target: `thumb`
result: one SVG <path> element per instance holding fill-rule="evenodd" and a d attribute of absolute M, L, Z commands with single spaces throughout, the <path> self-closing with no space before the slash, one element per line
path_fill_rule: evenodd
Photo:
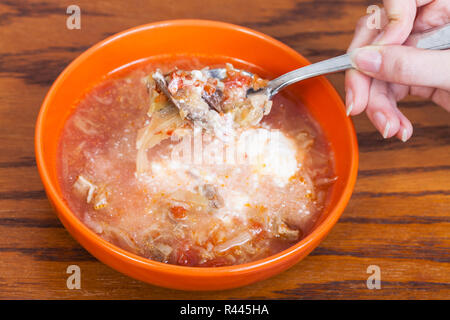
<path fill-rule="evenodd" d="M 355 50 L 350 53 L 353 64 L 356 69 L 374 78 L 388 82 L 401 84 L 411 86 L 423 86 L 443 89 L 450 91 L 450 50 L 441 51 L 437 50 L 426 50 L 405 46 L 367 46 Z"/>

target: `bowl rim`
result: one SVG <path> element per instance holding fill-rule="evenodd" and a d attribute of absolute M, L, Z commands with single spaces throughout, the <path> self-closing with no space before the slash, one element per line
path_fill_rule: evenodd
<path fill-rule="evenodd" d="M 70 226 L 76 229 L 96 247 L 109 252 L 122 260 L 137 264 L 147 269 L 156 269 L 167 274 L 187 274 L 199 276 L 224 275 L 232 273 L 241 273 L 245 271 L 256 270 L 268 265 L 273 265 L 282 260 L 297 253 L 310 244 L 315 242 L 319 243 L 333 227 L 343 212 L 352 194 L 356 180 L 358 168 L 358 148 L 356 134 L 351 118 L 346 118 L 342 128 L 350 133 L 350 147 L 352 151 L 349 177 L 343 189 L 342 194 L 334 207 L 330 209 L 328 216 L 304 238 L 290 247 L 278 253 L 265 258 L 243 264 L 218 267 L 196 267 L 168 264 L 151 260 L 137 255 L 120 248 L 105 240 L 90 229 L 73 213 L 57 190 L 50 178 L 44 157 L 43 128 L 43 123 L 48 112 L 48 105 L 63 82 L 75 68 L 97 50 L 115 40 L 131 34 L 151 29 L 178 26 L 188 26 L 215 27 L 237 31 L 258 37 L 274 46 L 280 47 L 286 52 L 309 63 L 301 54 L 283 43 L 261 32 L 237 25 L 220 21 L 193 19 L 178 19 L 158 21 L 133 27 L 110 36 L 92 46 L 77 57 L 64 69 L 53 83 L 45 97 L 40 109 L 35 128 L 35 151 L 37 167 L 47 195 L 55 207 L 58 218 L 61 214 Z M 343 105 L 342 101 L 335 89 L 325 78 L 317 78 L 332 96 L 336 103 Z M 93 256 L 98 257 L 91 250 L 87 249 Z"/>

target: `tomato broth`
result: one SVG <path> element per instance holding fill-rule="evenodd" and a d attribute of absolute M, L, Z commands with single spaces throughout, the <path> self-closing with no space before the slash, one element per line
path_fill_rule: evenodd
<path fill-rule="evenodd" d="M 240 264 L 267 257 L 281 251 L 298 242 L 309 233 L 326 205 L 335 177 L 331 149 L 319 126 L 296 96 L 285 90 L 274 97 L 270 113 L 259 122 L 235 130 L 229 139 L 223 140 L 202 128 L 193 127 L 184 119 L 176 118 L 177 127 L 153 132 L 149 137 L 147 128 L 154 128 L 152 122 L 158 115 L 149 111 L 161 96 L 153 97 L 146 78 L 157 69 L 166 74 L 176 67 L 181 70 L 192 70 L 206 67 L 225 66 L 226 60 L 219 61 L 198 57 L 176 57 L 138 64 L 106 77 L 82 97 L 65 124 L 60 138 L 58 152 L 58 177 L 65 201 L 82 222 L 102 238 L 128 251 L 156 261 L 178 265 L 212 267 Z M 255 67 L 240 63 L 237 67 L 255 72 Z M 151 147 L 143 148 L 144 139 Z M 226 111 L 217 113 L 225 117 Z"/>

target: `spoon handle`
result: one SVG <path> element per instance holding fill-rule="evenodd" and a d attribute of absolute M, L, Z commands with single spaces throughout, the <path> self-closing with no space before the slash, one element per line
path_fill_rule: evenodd
<path fill-rule="evenodd" d="M 323 75 L 327 74 L 346 70 L 352 68 L 352 62 L 348 53 L 340 56 L 329 59 L 316 63 L 305 66 L 285 74 L 277 78 L 270 81 L 267 86 L 269 90 L 269 96 L 271 97 L 278 93 L 282 89 L 287 86 L 300 81 L 317 76 Z"/>
<path fill-rule="evenodd" d="M 270 98 L 288 85 L 313 77 L 338 72 L 353 68 L 352 62 L 349 54 L 345 54 L 340 56 L 329 59 L 300 68 L 285 74 L 269 82 L 267 86 L 269 93 Z M 428 30 L 422 33 L 414 34 L 409 37 L 405 43 L 407 45 L 423 49 L 438 50 L 450 49 L 450 24 L 446 24 L 446 25 Z"/>

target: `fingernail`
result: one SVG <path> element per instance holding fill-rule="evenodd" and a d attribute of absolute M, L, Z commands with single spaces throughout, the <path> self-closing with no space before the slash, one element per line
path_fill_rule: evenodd
<path fill-rule="evenodd" d="M 382 132 L 383 138 L 385 138 L 386 139 L 389 133 L 390 128 L 390 124 L 387 120 L 385 116 L 382 112 L 376 112 L 373 117 L 374 119 L 375 125 L 380 132 Z"/>
<path fill-rule="evenodd" d="M 353 93 L 351 89 L 348 89 L 346 93 L 346 103 L 347 107 L 346 112 L 347 116 L 349 116 L 353 108 Z"/>
<path fill-rule="evenodd" d="M 380 71 L 382 61 L 382 57 L 380 52 L 378 51 L 377 47 L 362 47 L 364 48 L 357 49 L 352 53 L 351 57 L 357 69 L 363 71 L 370 73 L 376 73 Z"/>
<path fill-rule="evenodd" d="M 402 131 L 402 135 L 401 140 L 404 142 L 408 141 L 407 140 L 408 133 L 405 127 Z"/>
<path fill-rule="evenodd" d="M 348 106 L 346 111 L 346 115 L 349 116 L 353 108 L 353 102 L 351 102 Z"/>
<path fill-rule="evenodd" d="M 387 121 L 385 126 L 383 134 L 383 138 L 386 139 L 388 136 L 390 128 L 390 123 L 391 122 Z"/>

